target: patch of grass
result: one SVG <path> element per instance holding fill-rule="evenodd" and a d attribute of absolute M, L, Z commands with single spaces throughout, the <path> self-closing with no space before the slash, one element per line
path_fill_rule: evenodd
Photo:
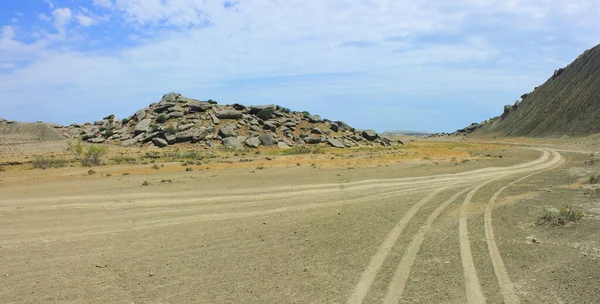
<path fill-rule="evenodd" d="M 35 160 L 32 163 L 34 168 L 40 169 L 57 168 L 64 167 L 68 164 L 67 160 L 61 158 L 57 159 L 53 158 L 47 158 L 43 156 L 37 156 Z"/>
<path fill-rule="evenodd" d="M 537 225 L 545 225 L 553 227 L 564 226 L 570 223 L 578 222 L 584 215 L 583 211 L 578 210 L 571 206 L 568 205 L 561 208 L 558 213 L 547 210 L 545 212 L 536 222 Z"/>
<path fill-rule="evenodd" d="M 194 170 L 190 167 L 189 167 L 188 168 L 187 167 L 185 171 L 187 172 L 190 172 Z"/>
<path fill-rule="evenodd" d="M 104 157 L 109 152 L 107 148 L 103 146 L 93 145 L 86 147 L 83 146 L 81 139 L 76 142 L 78 143 L 69 142 L 68 146 L 66 150 L 67 152 L 72 154 L 84 167 L 99 166 L 104 164 Z"/>
<path fill-rule="evenodd" d="M 597 174 L 595 175 L 590 176 L 588 180 L 590 184 L 599 184 L 600 182 L 600 175 Z"/>
<path fill-rule="evenodd" d="M 118 156 L 110 159 L 110 160 L 116 164 L 124 164 L 122 163 L 129 164 L 135 164 L 137 163 L 137 159 L 133 157 Z"/>
<path fill-rule="evenodd" d="M 90 169 L 87 173 L 88 175 L 92 175 L 97 174 L 95 173 L 97 172 L 92 169 Z"/>
<path fill-rule="evenodd" d="M 152 167 L 152 169 L 157 170 L 161 169 L 159 168 L 161 167 L 156 164 L 155 163 Z"/>
<path fill-rule="evenodd" d="M 258 117 L 263 120 L 268 120 L 274 117 L 274 114 L 272 109 L 262 109 L 255 115 Z"/>
<path fill-rule="evenodd" d="M 172 125 L 170 125 L 165 128 L 165 133 L 171 135 L 172 135 L 176 134 L 178 130 Z"/>
<path fill-rule="evenodd" d="M 168 116 L 166 114 L 162 113 L 158 115 L 156 119 L 156 122 L 161 124 L 166 122 L 168 120 Z"/>

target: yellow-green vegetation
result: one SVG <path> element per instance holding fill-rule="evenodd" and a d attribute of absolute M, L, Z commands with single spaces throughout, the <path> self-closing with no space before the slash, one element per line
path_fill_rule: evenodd
<path fill-rule="evenodd" d="M 589 177 L 589 183 L 592 184 L 599 184 L 600 182 L 600 175 L 596 174 L 597 175 L 593 175 Z"/>
<path fill-rule="evenodd" d="M 65 151 L 70 154 L 85 167 L 92 166 L 99 166 L 104 164 L 104 158 L 108 152 L 108 148 L 104 146 L 92 145 L 85 147 L 80 139 L 75 143 L 70 141 Z"/>
<path fill-rule="evenodd" d="M 44 169 L 53 168 L 57 168 L 64 167 L 68 164 L 68 160 L 66 160 L 62 158 L 57 158 L 41 156 L 37 156 L 35 160 L 32 163 L 34 168 Z"/>
<path fill-rule="evenodd" d="M 561 226 L 578 221 L 585 216 L 583 212 L 574 208 L 573 206 L 568 205 L 561 208 L 558 212 L 547 210 L 545 212 L 537 221 L 537 225 L 546 225 L 554 227 Z"/>

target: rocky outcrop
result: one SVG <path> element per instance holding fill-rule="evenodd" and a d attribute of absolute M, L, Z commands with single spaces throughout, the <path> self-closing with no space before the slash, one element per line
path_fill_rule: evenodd
<path fill-rule="evenodd" d="M 62 127 L 64 136 L 70 138 L 79 137 L 91 143 L 111 143 L 126 146 L 153 145 L 161 148 L 177 144 L 194 144 L 207 147 L 216 147 L 220 146 L 231 149 L 267 147 L 276 147 L 285 150 L 296 145 L 326 145 L 337 148 L 388 145 L 388 141 L 372 130 L 359 131 L 340 121 L 335 122 L 303 112 L 296 112 L 274 105 L 245 106 L 239 103 L 231 105 L 219 105 L 212 100 L 202 101 L 185 97 L 177 93 L 169 93 L 164 95 L 160 101 L 138 111 L 126 119 L 117 119 L 111 114 L 96 122 Z"/>

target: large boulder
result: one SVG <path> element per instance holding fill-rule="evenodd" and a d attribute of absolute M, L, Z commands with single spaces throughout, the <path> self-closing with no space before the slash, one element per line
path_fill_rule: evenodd
<path fill-rule="evenodd" d="M 190 109 L 190 113 L 201 112 L 205 112 L 213 108 L 213 105 L 209 103 L 205 102 L 195 101 L 191 101 L 186 104 L 186 106 Z"/>
<path fill-rule="evenodd" d="M 134 129 L 134 133 L 137 135 L 138 134 L 147 132 L 150 130 L 150 126 L 152 122 L 153 121 L 149 118 L 145 118 L 147 119 L 144 119 L 137 124 Z"/>
<path fill-rule="evenodd" d="M 171 103 L 175 103 L 177 100 L 181 95 L 181 94 L 171 92 L 173 93 L 170 93 L 163 95 L 161 102 Z"/>
<path fill-rule="evenodd" d="M 323 118 L 322 120 L 321 117 L 317 115 L 308 115 L 307 117 L 310 123 L 319 123 L 323 122 Z"/>
<path fill-rule="evenodd" d="M 252 138 L 248 138 L 245 142 L 246 146 L 250 147 L 251 148 L 257 148 L 260 146 L 261 142 L 259 138 L 260 137 L 250 137 Z"/>
<path fill-rule="evenodd" d="M 321 138 L 319 137 L 314 137 L 310 136 L 312 137 L 307 137 L 303 139 L 306 144 L 317 144 L 321 143 Z"/>
<path fill-rule="evenodd" d="M 345 148 L 345 145 L 341 142 L 338 140 L 334 138 L 328 138 L 327 140 L 328 144 L 332 146 L 332 147 L 339 148 Z"/>
<path fill-rule="evenodd" d="M 200 128 L 192 128 L 188 130 L 183 132 L 179 132 L 175 134 L 177 143 L 178 142 L 186 142 L 190 141 L 193 143 L 197 142 L 205 138 L 208 133 L 207 129 L 203 127 Z"/>
<path fill-rule="evenodd" d="M 224 110 L 216 112 L 216 114 L 217 118 L 222 119 L 242 119 L 243 115 L 242 112 L 235 110 Z"/>
<path fill-rule="evenodd" d="M 135 116 L 138 122 L 142 121 L 146 116 L 146 109 L 142 109 L 138 110 L 135 114 Z"/>
<path fill-rule="evenodd" d="M 224 126 L 219 129 L 219 135 L 223 138 L 236 137 L 237 135 L 237 133 L 232 126 Z"/>
<path fill-rule="evenodd" d="M 252 114 L 256 114 L 263 110 L 268 110 L 275 111 L 277 107 L 278 106 L 274 105 L 270 104 L 272 105 L 267 105 L 251 106 L 250 109 L 250 113 Z"/>
<path fill-rule="evenodd" d="M 154 145 L 161 148 L 164 147 L 168 146 L 168 142 L 164 139 L 158 137 L 154 137 L 152 141 Z"/>
<path fill-rule="evenodd" d="M 379 138 L 379 134 L 376 131 L 372 130 L 365 130 L 362 132 L 362 136 L 366 139 L 370 141 L 374 141 Z"/>
<path fill-rule="evenodd" d="M 132 139 L 130 139 L 123 141 L 121 145 L 126 147 L 134 145 L 138 143 L 138 140 L 134 138 Z"/>
<path fill-rule="evenodd" d="M 267 146 L 272 146 L 275 144 L 275 140 L 272 134 L 264 134 L 258 137 L 262 145 Z"/>
<path fill-rule="evenodd" d="M 243 141 L 239 140 L 241 139 L 237 137 L 230 137 L 222 139 L 222 142 L 225 148 L 232 149 L 242 149 L 243 147 Z"/>
<path fill-rule="evenodd" d="M 265 121 L 263 125 L 263 128 L 271 131 L 276 132 L 277 128 L 277 126 L 275 122 L 271 121 Z"/>
<path fill-rule="evenodd" d="M 105 139 L 101 137 L 97 137 L 95 138 L 89 138 L 87 141 L 87 142 L 92 143 L 98 144 L 100 143 L 104 143 L 105 141 Z"/>
<path fill-rule="evenodd" d="M 283 142 L 278 142 L 277 146 L 279 147 L 277 148 L 284 149 L 290 149 L 291 147 L 286 143 L 282 141 Z"/>

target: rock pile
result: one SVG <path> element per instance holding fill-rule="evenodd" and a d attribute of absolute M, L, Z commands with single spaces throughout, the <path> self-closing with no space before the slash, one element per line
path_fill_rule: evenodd
<path fill-rule="evenodd" d="M 138 111 L 126 119 L 118 120 L 112 114 L 98 121 L 81 125 L 73 125 L 63 128 L 63 134 L 68 138 L 80 137 L 87 142 L 94 143 L 113 142 L 124 146 L 149 145 L 160 147 L 184 143 L 190 143 L 210 147 L 223 146 L 230 149 L 255 148 L 262 146 L 276 146 L 282 149 L 287 149 L 297 145 L 314 145 L 323 144 L 338 148 L 387 145 L 391 143 L 388 139 L 371 130 L 357 130 L 340 121 L 332 121 L 304 112 L 297 112 L 275 105 L 245 106 L 240 104 L 220 105 L 213 101 L 201 101 L 185 97 L 177 93 L 170 93 L 163 96 L 162 100 Z"/>

